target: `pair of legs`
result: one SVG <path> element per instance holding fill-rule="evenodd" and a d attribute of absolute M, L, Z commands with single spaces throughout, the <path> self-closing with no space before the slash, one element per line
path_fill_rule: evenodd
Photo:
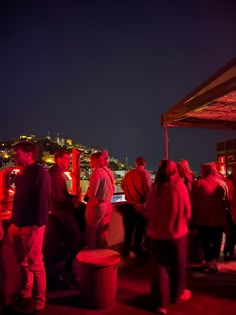
<path fill-rule="evenodd" d="M 112 206 L 110 202 L 100 202 L 95 203 L 90 199 L 87 205 L 85 216 L 86 224 L 86 243 L 89 249 L 102 248 L 108 248 L 108 238 L 109 226 L 111 218 L 112 210 Z"/>
<path fill-rule="evenodd" d="M 225 227 L 224 228 L 225 237 L 224 252 L 224 257 L 225 259 L 234 257 L 234 249 L 236 241 L 236 226 L 233 222 L 230 210 L 228 210 L 227 213 L 227 223 Z"/>
<path fill-rule="evenodd" d="M 34 303 L 34 308 L 39 311 L 45 307 L 46 299 L 46 278 L 42 249 L 45 227 L 46 226 L 36 227 L 38 226 L 16 227 L 13 223 L 9 228 L 8 232 L 11 240 L 12 240 L 13 246 L 17 261 L 20 265 L 21 277 L 22 284 L 20 293 L 22 298 L 29 298 L 33 297 Z"/>
<path fill-rule="evenodd" d="M 146 236 L 147 220 L 141 213 L 136 211 L 136 210 L 132 204 L 126 204 L 125 206 L 126 208 L 123 214 L 124 234 L 124 239 L 123 252 L 124 254 L 128 254 L 128 253 L 131 249 L 132 248 L 134 252 L 138 253 L 142 251 L 143 243 L 145 236 Z"/>
<path fill-rule="evenodd" d="M 57 211 L 59 212 L 55 214 L 50 214 L 46 230 L 45 240 L 44 245 L 45 259 L 47 270 L 50 274 L 50 269 L 54 268 L 54 264 L 60 260 L 65 258 L 65 271 L 72 272 L 72 266 L 74 258 L 77 254 L 81 247 L 81 234 L 78 225 L 72 212 L 61 212 Z"/>
<path fill-rule="evenodd" d="M 183 294 L 186 288 L 186 264 L 187 242 L 187 237 L 186 235 L 177 239 L 163 240 L 150 240 L 151 247 L 153 256 L 153 272 L 151 280 L 151 291 L 155 307 L 161 308 L 165 308 L 170 302 L 174 303 L 178 301 L 179 297 Z"/>
<path fill-rule="evenodd" d="M 223 230 L 223 226 L 210 227 L 206 226 L 199 226 L 197 229 L 199 233 L 199 237 L 202 245 L 205 261 L 208 263 L 219 258 L 221 246 Z"/>

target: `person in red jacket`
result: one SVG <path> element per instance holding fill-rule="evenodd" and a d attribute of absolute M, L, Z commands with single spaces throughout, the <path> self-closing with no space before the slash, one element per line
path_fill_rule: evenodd
<path fill-rule="evenodd" d="M 198 180 L 194 182 L 191 195 L 193 212 L 192 221 L 193 226 L 197 228 L 202 246 L 206 265 L 203 267 L 213 271 L 218 271 L 218 266 L 217 261 L 219 257 L 221 246 L 223 230 L 227 223 L 226 199 L 227 195 L 227 187 L 225 181 L 220 179 L 213 163 L 206 163 L 201 166 L 201 176 Z"/>
<path fill-rule="evenodd" d="M 126 174 L 122 181 L 121 186 L 125 194 L 125 198 L 127 202 L 126 211 L 123 217 L 124 227 L 124 244 L 122 252 L 122 256 L 129 256 L 131 250 L 133 252 L 138 256 L 149 254 L 147 250 L 144 246 L 145 236 L 146 238 L 147 221 L 144 214 L 145 210 L 145 204 L 147 200 L 148 193 L 150 192 L 151 186 L 151 180 L 150 173 L 145 169 L 146 163 L 145 159 L 141 156 L 136 158 L 136 167 L 128 172 Z"/>
<path fill-rule="evenodd" d="M 151 290 L 157 313 L 164 314 L 168 313 L 166 308 L 169 302 L 176 303 L 179 299 L 184 300 L 190 299 L 190 291 L 186 289 L 186 262 L 188 223 L 191 217 L 191 207 L 189 194 L 185 185 L 179 176 L 176 163 L 170 160 L 163 160 L 160 164 L 156 177 L 147 201 L 146 209 L 146 213 L 149 221 L 148 226 L 148 235 L 150 239 L 151 249 L 153 256 L 153 273 L 151 283 Z"/>
<path fill-rule="evenodd" d="M 64 243 L 63 252 L 65 260 L 65 267 L 60 276 L 70 288 L 77 285 L 73 278 L 73 261 L 78 252 L 82 247 L 82 232 L 76 219 L 76 215 L 80 212 L 80 202 L 77 196 L 70 194 L 67 187 L 64 171 L 68 171 L 71 159 L 70 156 L 70 152 L 66 150 L 60 150 L 54 153 L 55 164 L 48 170 L 51 181 L 51 202 L 49 220 L 46 232 L 45 249 L 46 254 L 45 254 L 48 273 L 49 275 L 54 269 L 55 259 L 59 256 L 60 248 L 59 243 Z M 82 214 L 81 219 L 83 219 L 84 214 Z"/>

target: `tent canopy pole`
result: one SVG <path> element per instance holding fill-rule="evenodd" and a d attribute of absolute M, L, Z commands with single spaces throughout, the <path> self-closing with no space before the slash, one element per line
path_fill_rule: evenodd
<path fill-rule="evenodd" d="M 169 158 L 168 145 L 168 126 L 164 126 L 165 134 L 165 159 L 168 159 Z"/>

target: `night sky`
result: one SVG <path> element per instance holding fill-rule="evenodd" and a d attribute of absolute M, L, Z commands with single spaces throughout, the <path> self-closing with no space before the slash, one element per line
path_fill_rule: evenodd
<path fill-rule="evenodd" d="M 127 155 L 129 164 L 133 164 L 135 157 L 141 155 L 145 156 L 149 168 L 156 169 L 159 160 L 164 157 L 164 131 L 160 123 L 161 115 L 236 56 L 236 8 L 235 1 L 190 1 L 166 0 L 120 1 L 116 0 L 76 1 L 21 1 L 7 1 L 0 11 L 0 34 L 1 38 L 0 53 L 0 96 L 1 110 L 0 139 L 6 139 L 24 134 L 51 135 L 71 138 L 77 142 L 107 149 L 111 155 L 124 161 Z M 198 172 L 200 163 L 215 159 L 215 143 L 219 140 L 236 137 L 235 132 L 229 132 L 201 129 L 170 128 L 170 158 L 177 160 L 184 158 L 188 159 L 192 168 Z"/>

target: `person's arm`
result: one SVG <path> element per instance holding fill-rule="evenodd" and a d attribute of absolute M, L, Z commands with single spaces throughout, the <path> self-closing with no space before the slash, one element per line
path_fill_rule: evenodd
<path fill-rule="evenodd" d="M 62 174 L 58 171 L 53 171 L 55 172 L 49 172 L 51 181 L 51 193 L 52 199 L 54 204 L 57 204 L 59 208 L 63 209 L 67 209 L 73 207 L 73 203 L 72 200 L 75 196 L 70 195 L 68 191 L 65 179 L 64 179 Z"/>
<path fill-rule="evenodd" d="M 151 187 L 151 177 L 148 171 L 145 171 L 144 176 L 143 184 L 144 186 L 144 190 L 146 198 L 147 198 L 148 194 L 150 193 Z"/>
<path fill-rule="evenodd" d="M 89 188 L 87 193 L 89 198 L 96 197 L 97 193 L 100 183 L 100 178 L 98 172 L 95 170 L 94 170 L 91 176 L 90 181 Z"/>
<path fill-rule="evenodd" d="M 50 205 L 50 196 L 51 188 L 50 177 L 47 171 L 41 171 L 39 174 L 37 183 L 38 193 L 37 207 L 36 212 L 35 210 L 37 216 L 36 220 L 39 224 L 44 225 L 45 223 L 45 219 L 48 213 Z"/>
<path fill-rule="evenodd" d="M 121 182 L 121 188 L 124 192 L 124 186 L 125 188 L 124 181 L 124 177 L 123 180 Z"/>
<path fill-rule="evenodd" d="M 146 201 L 145 204 L 145 209 L 144 214 L 148 220 L 152 219 L 152 217 L 155 210 L 156 212 L 156 206 L 157 198 L 156 200 L 157 190 L 157 184 L 153 184 L 151 187 L 151 188 Z"/>
<path fill-rule="evenodd" d="M 186 186 L 184 184 L 182 191 L 184 199 L 185 207 L 185 212 L 184 214 L 187 221 L 189 222 L 192 216 L 191 203 L 189 193 Z"/>
<path fill-rule="evenodd" d="M 54 200 L 59 201 L 63 201 L 68 198 L 69 198 L 69 192 L 68 192 L 65 179 L 64 179 L 62 174 L 58 171 L 50 173 L 51 181 L 51 193 Z"/>

